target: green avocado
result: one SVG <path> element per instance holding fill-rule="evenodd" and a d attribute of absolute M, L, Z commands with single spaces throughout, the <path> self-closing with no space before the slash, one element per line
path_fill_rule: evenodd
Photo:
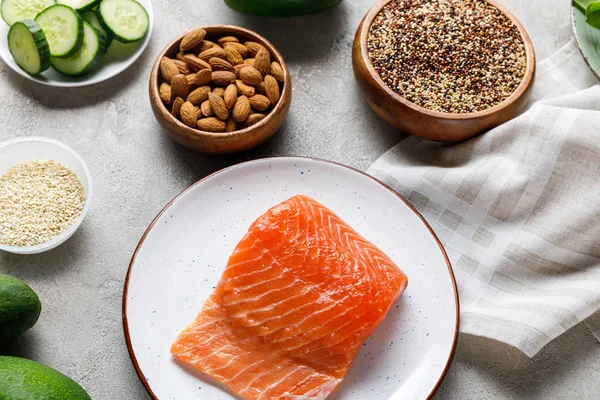
<path fill-rule="evenodd" d="M 5 400 L 91 400 L 91 397 L 75 381 L 55 370 L 40 363 L 17 357 L 4 356 L 0 356 L 0 399 Z"/>
<path fill-rule="evenodd" d="M 35 292 L 26 284 L 22 281 L 14 277 L 0 273 L 0 343 L 16 337 L 20 335 L 32 327 L 37 321 L 41 311 L 41 304 L 39 299 Z"/>
<path fill-rule="evenodd" d="M 333 7 L 343 0 L 225 0 L 226 4 L 231 8 L 239 12 L 247 14 L 255 15 L 279 17 L 289 17 L 317 12 Z"/>

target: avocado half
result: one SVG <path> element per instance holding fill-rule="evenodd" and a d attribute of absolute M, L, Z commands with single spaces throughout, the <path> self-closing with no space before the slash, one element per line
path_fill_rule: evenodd
<path fill-rule="evenodd" d="M 264 16 L 279 17 L 290 17 L 318 12 L 332 7 L 340 3 L 343 0 L 225 0 L 225 3 L 231 8 L 239 12 L 247 14 Z"/>

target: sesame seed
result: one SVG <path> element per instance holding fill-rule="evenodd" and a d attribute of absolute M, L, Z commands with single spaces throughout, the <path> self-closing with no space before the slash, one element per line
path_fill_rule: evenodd
<path fill-rule="evenodd" d="M 520 84 L 525 73 L 526 61 L 525 47 L 518 29 L 508 17 L 495 7 L 483 0 L 394 0 L 383 7 L 372 23 L 368 37 L 369 57 L 376 71 L 388 87 L 411 102 L 428 109 L 446 113 L 470 113 L 484 110 L 500 103 L 510 96 Z"/>
<path fill-rule="evenodd" d="M 71 226 L 82 212 L 85 201 L 83 187 L 77 176 L 69 169 L 52 161 L 43 161 L 33 160 L 11 167 L 0 179 L 0 243 L 12 246 L 32 246 L 49 241 L 63 232 Z"/>

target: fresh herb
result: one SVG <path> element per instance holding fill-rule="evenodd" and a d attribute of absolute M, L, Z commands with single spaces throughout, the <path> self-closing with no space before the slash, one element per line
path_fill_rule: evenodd
<path fill-rule="evenodd" d="M 586 12 L 587 7 L 591 4 L 597 1 L 598 0 L 574 0 L 573 2 L 575 6 L 576 6 L 582 10 L 584 12 Z"/>
<path fill-rule="evenodd" d="M 586 22 L 591 26 L 600 29 L 600 1 L 596 1 L 589 4 L 586 9 Z"/>
<path fill-rule="evenodd" d="M 573 0 L 573 4 L 580 9 L 585 13 L 586 19 L 587 24 L 595 28 L 600 29 L 600 0 Z"/>

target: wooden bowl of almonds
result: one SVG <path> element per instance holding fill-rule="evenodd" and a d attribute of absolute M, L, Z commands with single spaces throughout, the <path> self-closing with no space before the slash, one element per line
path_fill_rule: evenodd
<path fill-rule="evenodd" d="M 368 103 L 379 116 L 404 132 L 428 139 L 445 142 L 453 142 L 465 140 L 514 118 L 526 103 L 533 82 L 535 70 L 535 58 L 533 46 L 527 32 L 516 18 L 493 0 L 404 1 L 382 0 L 367 13 L 357 30 L 353 46 L 353 67 L 356 80 Z"/>
<path fill-rule="evenodd" d="M 213 154 L 225 154 L 247 150 L 265 141 L 275 134 L 283 123 L 288 113 L 291 101 L 291 79 L 285 62 L 280 54 L 270 42 L 256 33 L 240 27 L 227 25 L 214 25 L 191 30 L 168 44 L 158 57 L 151 71 L 149 86 L 150 101 L 156 119 L 173 140 L 196 151 Z"/>

